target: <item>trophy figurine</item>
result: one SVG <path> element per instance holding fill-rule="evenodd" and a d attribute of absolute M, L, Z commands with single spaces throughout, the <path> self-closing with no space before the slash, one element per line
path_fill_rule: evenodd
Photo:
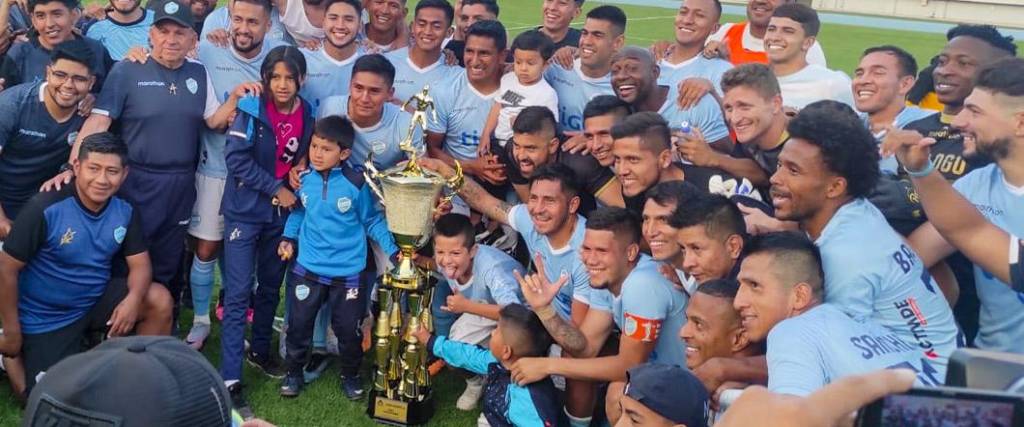
<path fill-rule="evenodd" d="M 370 157 L 365 161 L 367 183 L 384 207 L 387 224 L 400 250 L 395 266 L 386 272 L 378 288 L 379 303 L 377 324 L 374 329 L 375 365 L 373 372 L 373 388 L 369 396 L 368 413 L 375 421 L 395 425 L 423 425 L 433 414 L 431 381 L 426 368 L 427 344 L 419 342 L 412 333 L 420 326 L 431 328 L 430 308 L 433 291 L 429 272 L 413 263 L 413 255 L 427 240 L 431 233 L 433 211 L 439 199 L 451 200 L 462 185 L 463 179 L 461 166 L 456 162 L 456 176 L 447 180 L 438 174 L 418 167 L 419 154 L 414 147 L 413 140 L 417 125 L 425 131 L 428 118 L 437 119 L 433 101 L 429 94 L 429 86 L 425 87 L 405 103 L 415 109 L 408 133 L 398 146 L 407 154 L 408 162 L 380 172 L 374 166 Z"/>

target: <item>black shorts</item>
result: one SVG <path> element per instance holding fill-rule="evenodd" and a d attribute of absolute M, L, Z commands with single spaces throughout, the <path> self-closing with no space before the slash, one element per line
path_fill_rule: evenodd
<path fill-rule="evenodd" d="M 104 338 L 108 329 L 107 323 L 116 307 L 126 296 L 128 291 L 125 277 L 112 278 L 100 299 L 83 317 L 59 329 L 39 334 L 23 334 L 22 355 L 25 364 L 26 382 L 29 389 L 35 384 L 37 375 L 67 357 L 87 350 Z"/>

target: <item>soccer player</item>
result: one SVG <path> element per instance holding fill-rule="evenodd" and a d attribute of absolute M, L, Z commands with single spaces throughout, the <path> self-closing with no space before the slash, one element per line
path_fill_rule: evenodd
<path fill-rule="evenodd" d="M 224 235 L 224 219 L 220 211 L 225 182 L 228 172 L 224 154 L 226 137 L 222 132 L 206 129 L 201 132 L 202 146 L 196 176 L 196 199 L 191 212 L 188 234 L 196 239 L 195 253 L 190 272 L 190 283 L 195 319 L 186 340 L 193 348 L 201 349 L 210 332 L 210 320 L 209 316 L 210 298 L 214 282 L 214 268 Z M 269 52 L 278 43 L 264 39 L 270 25 L 270 4 L 262 0 L 234 0 L 230 27 L 231 43 L 230 47 L 219 47 L 208 41 L 199 41 L 198 60 L 207 67 L 213 92 L 223 108 L 236 109 L 239 100 L 259 89 L 260 67 Z"/>
<path fill-rule="evenodd" d="M 686 344 L 686 366 L 699 377 L 715 374 L 715 359 L 729 359 L 753 357 L 763 355 L 763 346 L 753 342 L 745 332 L 740 313 L 734 308 L 734 302 L 740 286 L 735 278 L 708 280 L 699 285 L 689 299 L 686 310 L 687 321 L 679 331 L 679 336 Z M 709 389 L 708 393 L 713 393 L 717 390 Z"/>
<path fill-rule="evenodd" d="M 118 61 L 122 60 L 129 49 L 136 46 L 147 46 L 149 41 L 148 31 L 153 19 L 152 11 L 147 10 L 141 6 L 141 0 L 109 0 L 110 8 L 106 15 L 106 19 L 97 22 L 89 27 L 86 36 L 101 42 L 107 50 L 113 60 Z"/>
<path fill-rule="evenodd" d="M 556 50 L 566 47 L 577 47 L 584 34 L 579 30 L 569 26 L 581 13 L 584 0 L 542 0 L 542 25 L 536 28 L 552 39 Z"/>
<path fill-rule="evenodd" d="M 656 184 L 646 192 L 646 201 L 643 207 L 642 216 L 642 233 L 652 259 L 661 263 L 659 267 L 662 274 L 669 278 L 684 292 L 691 295 L 698 283 L 689 276 L 683 272 L 685 253 L 682 246 L 678 243 L 676 236 L 679 230 L 670 224 L 670 218 L 683 206 L 695 202 L 699 195 L 703 194 L 698 188 L 689 183 L 681 181 L 669 181 Z"/>
<path fill-rule="evenodd" d="M 50 52 L 57 44 L 69 40 L 83 38 L 73 33 L 74 25 L 80 16 L 79 4 L 77 0 L 33 0 L 28 3 L 28 11 L 32 18 L 33 32 L 28 41 L 16 42 L 6 53 L 18 70 L 18 74 L 23 82 L 33 82 L 41 80 L 46 76 L 46 68 L 50 63 Z M 108 73 L 113 65 L 113 61 L 101 42 L 91 39 L 85 39 L 91 52 L 90 65 L 96 79 L 92 92 L 99 92 Z"/>
<path fill-rule="evenodd" d="M 395 67 L 381 54 L 369 54 L 358 58 L 353 66 L 348 95 L 336 96 L 325 99 L 317 113 L 320 118 L 338 114 L 351 120 L 356 130 L 356 139 L 349 162 L 354 165 L 363 165 L 371 153 L 374 165 L 381 170 L 394 166 L 405 158 L 405 154 L 399 149 L 399 145 L 409 132 L 412 115 L 387 101 L 393 98 L 394 91 Z M 418 151 L 423 152 L 422 131 L 417 127 L 411 136 L 414 145 Z"/>
<path fill-rule="evenodd" d="M 583 111 L 590 100 L 599 95 L 613 94 L 610 80 L 611 56 L 625 44 L 626 15 L 620 8 L 609 5 L 601 5 L 588 12 L 579 43 L 579 56 L 570 70 L 556 64 L 549 66 L 544 77 L 557 93 L 559 105 L 560 130 L 567 132 L 580 132 L 583 128 Z M 549 20 L 548 16 L 565 16 L 566 12 L 553 12 L 561 8 L 555 4 L 572 4 L 575 0 L 544 0 L 552 12 L 545 12 L 545 22 Z M 579 3 L 573 7 L 579 8 Z"/>
<path fill-rule="evenodd" d="M 870 319 L 855 320 L 843 312 L 843 305 L 826 302 L 830 284 L 825 281 L 822 271 L 822 258 L 814 244 L 802 235 L 792 232 L 779 232 L 759 236 L 753 240 L 739 274 L 740 288 L 734 300 L 734 307 L 738 310 L 748 339 L 755 342 L 767 341 L 768 389 L 777 393 L 805 396 L 826 385 L 843 377 L 885 368 L 907 368 L 917 372 L 918 384 L 928 386 L 941 385 L 945 374 L 931 359 L 922 355 L 919 347 L 903 339 L 900 335 Z"/>
<path fill-rule="evenodd" d="M 798 110 L 813 102 L 821 100 L 836 100 L 852 106 L 853 102 L 850 79 L 845 73 L 828 69 L 821 65 L 808 63 L 807 56 L 817 37 L 820 29 L 820 22 L 816 11 L 809 6 L 798 3 L 788 3 L 775 8 L 765 36 L 765 46 L 770 66 L 778 79 L 785 105 Z"/>
<path fill-rule="evenodd" d="M 412 41 L 408 47 L 390 51 L 385 55 L 395 67 L 394 97 L 403 102 L 422 90 L 426 85 L 430 85 L 434 92 L 445 90 L 449 81 L 460 71 L 459 67 L 446 64 L 442 49 L 442 43 L 450 33 L 454 15 L 453 7 L 445 0 L 423 0 L 417 3 L 411 27 Z"/>
<path fill-rule="evenodd" d="M 208 14 L 206 18 L 199 39 L 209 41 L 219 46 L 225 47 L 229 45 L 230 41 L 230 34 L 229 34 L 231 19 L 230 10 L 234 0 L 228 0 L 227 5 L 217 8 Z M 274 7 L 270 20 L 270 29 L 266 34 L 265 39 L 285 43 L 294 43 L 291 37 L 280 21 L 280 15 Z"/>
<path fill-rule="evenodd" d="M 685 203 L 680 203 L 668 219 L 668 225 L 678 230 L 675 235 L 677 242 L 682 248 L 682 269 L 699 284 L 718 279 L 736 279 L 747 235 L 743 216 L 737 205 L 724 196 L 706 194 L 689 200 Z"/>
<path fill-rule="evenodd" d="M 368 21 L 364 27 L 365 37 L 362 41 L 364 48 L 371 53 L 385 53 L 408 46 L 410 42 L 408 31 L 405 21 L 407 14 L 406 0 L 364 0 L 364 4 L 368 17 Z"/>
<path fill-rule="evenodd" d="M 604 205 L 623 206 L 621 192 L 618 182 L 610 169 L 602 166 L 593 158 L 587 155 L 565 152 L 559 149 L 560 140 L 556 130 L 556 121 L 552 112 L 546 107 L 535 106 L 525 108 L 517 117 L 513 127 L 514 138 L 512 142 L 505 147 L 510 162 L 507 166 L 509 180 L 521 200 L 529 200 L 531 177 L 533 173 L 546 164 L 561 164 L 567 166 L 572 171 L 582 186 L 581 203 L 581 212 L 587 213 L 595 208 L 598 200 Z"/>
<path fill-rule="evenodd" d="M 685 110 L 680 108 L 676 102 L 675 87 L 658 85 L 660 70 L 649 50 L 632 46 L 621 49 L 613 56 L 611 68 L 611 83 L 617 97 L 632 106 L 634 111 L 658 112 L 670 124 L 677 127 L 687 123 L 692 127 L 691 131 L 701 135 L 714 147 L 725 149 L 731 145 L 728 129 L 725 124 L 721 109 L 712 94 L 706 94 L 693 106 Z"/>
<path fill-rule="evenodd" d="M 497 248 L 476 243 L 474 226 L 465 215 L 448 213 L 435 221 L 433 237 L 434 259 L 448 283 L 436 286 L 433 298 L 440 312 L 435 312 L 435 334 L 447 336 L 450 340 L 475 345 L 485 345 L 498 324 L 500 312 L 504 306 L 522 303 L 521 292 L 512 272 L 525 273 L 521 265 L 511 257 Z M 466 411 L 474 409 L 481 396 L 484 384 L 484 376 L 474 375 L 466 379 L 467 386 L 456 402 L 456 408 Z M 439 328 L 438 323 L 448 323 Z"/>
<path fill-rule="evenodd" d="M 783 4 L 790 3 L 795 0 L 753 0 L 747 3 L 746 13 L 747 21 L 738 23 L 724 23 L 714 34 L 710 36 L 706 48 L 707 52 L 725 57 L 736 66 L 752 62 L 765 64 L 769 62 L 766 52 L 765 40 L 770 20 L 776 8 Z M 826 57 L 819 43 L 816 39 L 807 53 L 808 63 L 826 66 Z"/>
<path fill-rule="evenodd" d="M 557 316 L 550 303 L 568 278 L 562 277 L 553 284 L 546 278 L 544 264 L 538 263 L 538 273 L 519 279 L 525 298 L 559 345 L 575 358 L 529 358 L 519 360 L 512 368 L 512 379 L 519 384 L 528 384 L 553 375 L 562 375 L 569 379 L 592 381 L 624 381 L 629 368 L 650 361 L 681 366 L 685 363 L 683 344 L 672 331 L 678 331 L 685 321 L 686 295 L 675 290 L 671 283 L 659 273 L 657 263 L 640 253 L 641 229 L 638 217 L 624 208 L 601 208 L 593 213 L 587 222 L 585 236 L 580 253 L 589 275 L 591 286 L 591 308 L 582 322 L 574 325 Z M 596 357 L 616 327 L 621 331 L 617 355 Z M 570 425 L 589 425 L 587 414 L 570 414 Z"/>
<path fill-rule="evenodd" d="M 855 107 L 860 112 L 866 114 L 866 122 L 875 138 L 880 142 L 890 128 L 901 129 L 908 124 L 933 114 L 931 110 L 925 110 L 915 106 L 908 106 L 906 102 L 907 94 L 913 86 L 917 76 L 917 63 L 913 56 L 906 51 L 896 46 L 886 45 L 868 48 L 862 55 L 860 61 L 854 72 L 853 87 Z M 883 158 L 880 167 L 885 173 L 897 174 L 898 166 L 894 157 Z"/>
<path fill-rule="evenodd" d="M 141 335 L 168 335 L 171 330 L 171 297 L 165 288 L 151 285 L 150 263 L 142 231 L 140 214 L 126 201 L 115 195 L 128 173 L 128 147 L 114 135 L 100 132 L 84 140 L 74 165 L 77 178 L 59 191 L 41 193 L 29 202 L 5 241 L 0 260 L 0 313 L 4 328 L 0 341 L 0 352 L 6 356 L 22 354 L 29 391 L 39 374 L 66 357 L 87 350 L 84 344 L 92 333 L 103 331 L 107 337 L 127 335 L 134 329 Z M 128 272 L 111 268 L 116 259 L 123 256 Z"/>
<path fill-rule="evenodd" d="M 961 25 L 947 31 L 947 43 L 940 54 L 933 73 L 936 93 L 944 108 L 942 112 L 908 124 L 904 127 L 936 140 L 931 149 L 932 161 L 947 180 L 954 181 L 977 169 L 989 164 L 992 160 L 976 154 L 956 127 L 951 126 L 952 118 L 964 110 L 964 101 L 971 93 L 980 72 L 983 68 L 1003 58 L 1016 56 L 1017 48 L 1010 37 L 1003 37 L 995 27 L 982 25 Z"/>
<path fill-rule="evenodd" d="M 777 219 L 796 221 L 820 249 L 825 278 L 824 301 L 840 308 L 856 320 L 870 320 L 885 327 L 916 348 L 937 372 L 937 378 L 943 378 L 948 357 L 958 346 L 960 335 L 951 310 L 940 289 L 918 256 L 888 224 L 879 210 L 864 197 L 872 192 L 879 177 L 878 154 L 873 137 L 849 107 L 832 101 L 821 101 L 803 110 L 787 125 L 791 138 L 779 155 L 779 168 L 771 179 L 771 195 Z"/>
<path fill-rule="evenodd" d="M 274 316 L 280 297 L 280 286 L 284 277 L 286 264 L 281 261 L 278 252 L 289 210 L 297 203 L 297 197 L 287 181 L 290 169 L 307 154 L 314 127 L 313 108 L 298 95 L 306 68 L 303 55 L 293 46 L 279 46 L 268 53 L 260 69 L 262 89 L 258 97 L 247 97 L 238 103 L 237 114 L 228 133 L 225 155 L 228 171 L 221 211 L 225 218 L 223 286 L 225 290 L 224 313 L 221 336 L 221 374 L 231 394 L 235 407 L 243 416 L 252 414 L 242 393 L 242 357 L 269 377 L 283 378 L 280 363 L 270 351 Z M 251 345 L 247 352 L 244 347 L 245 317 L 252 293 L 253 275 L 259 283 L 255 295 Z"/>
<path fill-rule="evenodd" d="M 734 66 L 722 58 L 708 58 L 703 55 L 705 43 L 710 35 L 718 29 L 722 10 L 720 0 L 686 0 L 681 3 L 674 21 L 675 29 L 675 41 L 665 56 L 658 63 L 660 70 L 658 84 L 671 87 L 675 87 L 686 79 L 699 78 L 709 80 L 714 91 L 719 91 L 722 75 Z"/>
<path fill-rule="evenodd" d="M 6 237 L 23 206 L 37 193 L 41 184 L 58 173 L 67 160 L 76 135 L 86 118 L 77 113 L 79 102 L 86 97 L 95 81 L 95 76 L 89 67 L 91 52 L 86 42 L 77 39 L 60 43 L 54 47 L 45 81 L 15 86 L 0 93 L 0 174 L 5 178 L 0 181 L 0 240 Z"/>
<path fill-rule="evenodd" d="M 459 3 L 460 9 L 455 11 L 456 15 L 456 29 L 451 39 L 445 44 L 444 49 L 452 52 L 458 60 L 459 65 L 465 68 L 466 66 L 464 55 L 470 28 L 477 22 L 484 21 L 497 21 L 499 16 L 500 8 L 495 0 L 464 0 Z M 500 58 L 503 63 L 505 56 L 504 51 Z"/>
<path fill-rule="evenodd" d="M 964 101 L 964 108 L 950 123 L 964 136 L 974 140 L 979 153 L 993 158 L 996 163 L 973 171 L 952 185 L 960 195 L 976 207 L 998 229 L 976 234 L 977 227 L 963 227 L 972 217 L 978 225 L 977 213 L 963 203 L 946 205 L 946 201 L 956 200 L 956 194 L 937 181 L 939 164 L 927 161 L 936 143 L 932 138 L 921 141 L 920 135 L 911 135 L 900 152 L 900 159 L 918 189 L 930 221 L 910 235 L 910 243 L 926 263 L 936 262 L 958 248 L 976 262 L 973 271 L 982 308 L 976 345 L 983 349 L 1023 354 L 1024 350 L 1024 331 L 1019 325 L 1024 316 L 1020 271 L 1019 267 L 1007 269 L 1007 264 L 1019 265 L 1019 243 L 1005 234 L 1024 236 L 1021 214 L 1024 210 L 1024 200 L 1017 189 L 1024 185 L 1021 179 L 1019 153 L 1024 140 L 1016 130 L 1020 123 L 1021 103 L 1024 98 L 1024 61 L 1015 58 L 1001 60 L 981 72 L 971 93 Z M 1011 248 L 1008 257 L 1002 256 L 1007 247 Z M 939 189 L 945 189 L 946 197 L 940 197 Z M 892 151 L 896 149 L 887 143 L 887 147 Z"/>
<path fill-rule="evenodd" d="M 463 49 L 466 68 L 450 80 L 450 85 L 433 93 L 438 120 L 429 122 L 426 137 L 427 152 L 430 156 L 441 160 L 453 166 L 455 160 L 460 161 L 466 173 L 488 182 L 501 182 L 504 178 L 503 167 L 494 155 L 478 156 L 478 149 L 486 120 L 500 85 L 507 41 L 506 29 L 499 21 L 479 21 L 467 29 Z M 463 4 L 463 10 L 471 6 Z"/>
<path fill-rule="evenodd" d="M 366 52 L 357 43 L 363 8 L 360 0 L 325 0 L 325 15 L 323 21 L 324 40 L 320 48 L 313 50 L 301 48 L 307 63 L 307 77 L 302 89 L 301 96 L 317 109 L 328 97 L 344 95 L 348 93 L 352 71 L 355 61 Z"/>
<path fill-rule="evenodd" d="M 631 106 L 614 95 L 599 95 L 588 102 L 583 114 L 584 120 L 583 134 L 585 143 L 580 150 L 572 150 L 563 144 L 563 151 L 580 152 L 584 154 L 589 153 L 602 167 L 609 168 L 615 163 L 612 155 L 613 139 L 611 135 L 611 130 L 614 125 L 631 113 Z"/>

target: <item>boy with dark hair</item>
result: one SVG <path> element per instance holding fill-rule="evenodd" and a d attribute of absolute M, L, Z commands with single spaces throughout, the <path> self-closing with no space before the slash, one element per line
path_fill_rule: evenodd
<path fill-rule="evenodd" d="M 309 163 L 313 170 L 302 178 L 302 185 L 297 192 L 299 203 L 288 219 L 277 251 L 283 262 L 291 259 L 297 248 L 298 255 L 291 271 L 287 296 L 289 306 L 286 367 L 287 373 L 281 385 L 280 395 L 293 398 L 300 394 L 304 381 L 303 373 L 317 312 L 325 302 L 330 308 L 333 329 L 338 336 L 343 390 L 350 401 L 362 398 L 362 385 L 358 373 L 363 354 L 361 322 L 364 316 L 370 277 L 364 276 L 368 249 L 367 237 L 372 238 L 389 256 L 397 253 L 398 249 L 362 173 L 345 161 L 350 156 L 355 132 L 350 121 L 338 116 L 330 116 L 316 121 L 309 149 Z"/>
<path fill-rule="evenodd" d="M 513 124 L 516 118 L 526 107 L 535 106 L 548 107 L 558 121 L 558 101 L 556 92 L 543 76 L 553 52 L 554 46 L 550 39 L 539 31 L 528 31 L 517 36 L 512 43 L 513 70 L 502 77 L 500 86 L 489 114 L 482 134 L 478 150 L 481 155 L 489 154 L 492 149 L 492 139 L 502 148 L 513 138 Z"/>
<path fill-rule="evenodd" d="M 546 355 L 552 341 L 537 315 L 521 304 L 516 303 L 507 305 L 500 310 L 497 326 L 493 333 L 487 350 L 474 345 L 452 341 L 443 336 L 433 336 L 422 327 L 415 332 L 418 341 L 427 343 L 426 347 L 430 352 L 453 366 L 463 368 L 486 377 L 483 393 L 485 402 L 481 416 L 481 425 L 551 426 L 562 425 L 561 401 L 556 388 L 550 378 L 527 385 L 519 385 L 512 381 L 510 369 L 515 362 L 525 357 L 542 357 Z"/>

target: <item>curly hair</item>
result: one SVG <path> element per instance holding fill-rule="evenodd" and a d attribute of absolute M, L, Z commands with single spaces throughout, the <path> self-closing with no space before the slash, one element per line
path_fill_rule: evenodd
<path fill-rule="evenodd" d="M 804 108 L 788 125 L 788 131 L 791 137 L 801 139 L 818 147 L 828 169 L 847 180 L 847 194 L 855 198 L 866 197 L 873 191 L 879 178 L 879 156 L 875 140 L 863 122 L 849 106 L 835 101 L 827 100 L 813 103 Z"/>
<path fill-rule="evenodd" d="M 999 32 L 997 28 L 991 25 L 976 25 L 962 24 L 950 29 L 947 33 L 947 40 L 951 40 L 957 37 L 964 36 L 975 38 L 983 41 L 994 48 L 1005 52 L 1013 56 L 1017 55 L 1017 47 L 1012 36 L 1004 36 Z"/>

